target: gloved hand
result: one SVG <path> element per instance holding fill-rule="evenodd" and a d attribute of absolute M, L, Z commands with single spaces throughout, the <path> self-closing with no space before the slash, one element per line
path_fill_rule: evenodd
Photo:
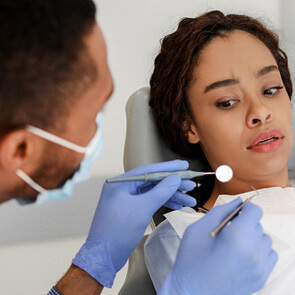
<path fill-rule="evenodd" d="M 262 210 L 257 206 L 250 202 L 245 205 L 239 215 L 233 219 L 231 223 L 225 227 L 212 239 L 209 234 L 222 220 L 241 204 L 241 197 L 225 205 L 215 207 L 203 218 L 188 227 L 182 239 L 175 263 L 173 267 L 168 274 L 157 295 L 185 295 L 189 294 L 200 295 L 250 294 L 262 288 L 274 267 L 278 258 L 276 253 L 271 248 L 272 242 L 270 237 L 263 233 L 262 227 L 259 221 L 262 216 Z"/>
<path fill-rule="evenodd" d="M 131 182 L 105 183 L 103 187 L 101 195 L 90 230 L 87 240 L 74 259 L 73 263 L 83 269 L 103 285 L 107 287 L 111 287 L 117 271 L 121 269 L 127 261 L 130 255 L 142 238 L 147 227 L 150 222 L 153 215 L 164 204 L 177 210 L 183 206 L 193 206 L 197 203 L 195 199 L 177 190 L 191 191 L 194 187 L 195 183 L 188 180 L 181 180 L 176 174 L 168 177 L 151 187 L 149 191 L 140 194 L 139 187 L 145 183 L 141 181 Z M 177 160 L 174 161 L 152 164 L 139 167 L 126 173 L 121 176 L 131 176 L 140 175 L 145 173 L 164 172 L 186 170 L 189 162 Z"/>

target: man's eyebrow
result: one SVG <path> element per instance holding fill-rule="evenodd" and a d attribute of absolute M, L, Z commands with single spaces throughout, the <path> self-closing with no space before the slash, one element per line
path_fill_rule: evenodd
<path fill-rule="evenodd" d="M 209 85 L 205 88 L 204 93 L 206 93 L 211 90 L 221 87 L 233 85 L 239 84 L 241 82 L 237 79 L 225 79 L 227 80 L 217 81 Z"/>
<path fill-rule="evenodd" d="M 274 65 L 269 65 L 271 66 L 267 66 L 258 71 L 257 76 L 258 77 L 260 77 L 264 75 L 269 73 L 270 72 L 275 71 L 279 71 L 278 67 Z"/>

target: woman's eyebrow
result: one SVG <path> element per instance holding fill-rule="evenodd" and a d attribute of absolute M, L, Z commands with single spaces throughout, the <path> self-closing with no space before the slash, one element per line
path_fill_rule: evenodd
<path fill-rule="evenodd" d="M 221 87 L 233 85 L 239 84 L 241 82 L 237 79 L 227 79 L 225 80 L 217 81 L 209 85 L 205 88 L 204 93 L 206 93 L 211 90 Z"/>
<path fill-rule="evenodd" d="M 221 87 L 229 86 L 238 84 L 240 83 L 239 79 L 227 79 L 225 80 L 217 81 L 209 85 L 205 88 L 204 93 L 206 93 L 211 90 Z M 271 66 L 267 66 L 258 71 L 257 76 L 258 77 L 260 77 L 269 73 L 270 72 L 275 71 L 279 71 L 278 67 L 274 65 L 269 65 Z"/>
<path fill-rule="evenodd" d="M 257 76 L 258 77 L 260 77 L 264 75 L 269 73 L 270 72 L 275 71 L 279 71 L 278 67 L 274 65 L 269 65 L 271 66 L 267 66 L 258 71 Z"/>

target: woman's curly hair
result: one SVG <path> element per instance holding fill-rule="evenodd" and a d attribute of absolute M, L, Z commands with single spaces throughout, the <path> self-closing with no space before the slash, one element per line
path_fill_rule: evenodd
<path fill-rule="evenodd" d="M 232 31 L 239 30 L 247 32 L 258 38 L 270 50 L 276 61 L 285 87 L 290 99 L 292 94 L 292 84 L 288 64 L 288 59 L 285 53 L 279 46 L 278 36 L 259 21 L 249 16 L 233 14 L 225 15 L 219 11 L 212 11 L 195 18 L 185 18 L 180 21 L 177 30 L 163 39 L 160 52 L 156 58 L 154 70 L 150 80 L 150 105 L 153 110 L 157 126 L 166 143 L 178 154 L 191 158 L 202 158 L 206 161 L 205 157 L 199 144 L 190 144 L 187 139 L 185 122 L 191 122 L 193 117 L 191 108 L 189 104 L 188 93 L 192 81 L 193 71 L 198 63 L 201 52 L 209 44 L 211 40 L 217 37 L 224 38 Z M 209 180 L 211 187 L 213 182 Z"/>

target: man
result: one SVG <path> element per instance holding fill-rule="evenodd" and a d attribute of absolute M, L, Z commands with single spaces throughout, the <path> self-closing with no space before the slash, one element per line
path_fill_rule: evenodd
<path fill-rule="evenodd" d="M 101 149 L 101 123 L 100 112 L 112 93 L 113 85 L 107 61 L 106 46 L 100 29 L 95 20 L 95 4 L 90 0 L 0 0 L 0 63 L 1 67 L 0 98 L 1 109 L 0 142 L 0 203 L 15 198 L 24 203 L 58 200 L 70 196 L 76 182 L 87 178 L 91 165 Z M 139 193 L 140 183 L 130 183 L 104 184 L 100 199 L 87 240 L 75 257 L 69 269 L 49 294 L 99 294 L 104 286 L 111 287 L 116 274 L 124 265 L 141 238 L 154 213 L 164 204 L 173 209 L 195 205 L 195 200 L 180 191 L 189 191 L 194 187 L 191 181 L 183 181 L 174 175 L 163 180 L 146 193 Z M 257 254 L 248 245 L 252 243 L 261 244 L 263 232 L 251 236 L 259 224 L 261 210 L 252 204 L 247 204 L 241 214 L 233 221 L 238 229 L 231 234 L 230 227 L 219 234 L 219 239 L 209 239 L 209 231 L 242 202 L 239 198 L 233 203 L 214 209 L 202 221 L 191 226 L 184 238 L 175 264 L 159 294 L 224 294 L 237 294 L 244 285 L 247 293 L 256 291 L 263 286 L 276 261 L 276 257 L 270 245 Z M 187 161 L 175 161 L 148 165 L 129 171 L 125 175 L 135 175 L 152 172 L 185 170 L 189 167 Z M 199 266 L 193 251 L 197 244 L 200 249 L 196 252 L 207 255 L 210 250 L 215 255 L 208 255 L 217 263 Z M 224 263 L 234 266 L 221 275 L 228 283 L 221 291 L 217 282 L 220 278 L 216 269 Z M 208 290 L 199 290 L 193 282 L 195 278 L 208 279 Z M 233 276 L 241 269 L 250 275 L 237 279 Z M 242 255 L 231 255 L 238 252 Z M 252 272 L 253 268 L 260 270 Z"/>

